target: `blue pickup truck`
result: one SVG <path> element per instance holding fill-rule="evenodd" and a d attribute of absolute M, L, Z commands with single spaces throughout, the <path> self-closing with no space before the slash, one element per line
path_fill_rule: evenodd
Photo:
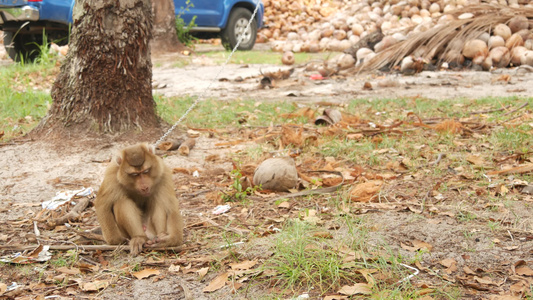
<path fill-rule="evenodd" d="M 38 54 L 37 47 L 43 43 L 43 32 L 45 32 L 47 41 L 53 41 L 60 45 L 68 43 L 69 26 L 72 22 L 72 12 L 75 0 L 0 0 L 0 30 L 4 30 L 4 43 L 7 53 L 13 60 L 18 61 L 23 57 L 30 60 L 34 59 Z M 254 47 L 257 31 L 263 24 L 264 7 L 260 0 L 190 0 L 191 5 L 185 0 L 174 0 L 175 10 L 176 15 L 180 16 L 187 25 L 196 16 L 194 21 L 195 27 L 191 28 L 191 32 L 200 38 L 220 37 L 225 48 L 230 50 L 236 45 L 239 38 L 243 35 L 243 39 L 237 50 L 249 50 Z M 259 7 L 255 18 L 247 31 L 246 26 L 258 2 Z"/>

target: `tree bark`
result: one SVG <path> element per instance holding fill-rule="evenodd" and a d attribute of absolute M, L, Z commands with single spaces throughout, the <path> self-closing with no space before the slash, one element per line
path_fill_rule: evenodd
<path fill-rule="evenodd" d="M 47 115 L 35 130 L 37 134 L 56 130 L 61 131 L 67 126 L 69 134 L 75 134 L 76 128 L 82 132 L 90 131 L 101 133 L 122 132 L 135 129 L 159 128 L 159 120 L 155 112 L 155 103 L 153 99 L 151 86 L 152 68 L 150 53 L 150 41 L 152 29 L 152 21 L 150 0 L 127 0 L 105 1 L 79 0 L 75 4 L 69 52 L 51 91 L 53 103 Z"/>
<path fill-rule="evenodd" d="M 184 45 L 180 43 L 177 36 L 175 20 L 176 20 L 175 13 L 174 0 L 152 0 L 152 10 L 154 18 L 153 39 L 153 46 L 154 52 L 161 53 L 159 52 L 180 51 L 186 48 Z"/>

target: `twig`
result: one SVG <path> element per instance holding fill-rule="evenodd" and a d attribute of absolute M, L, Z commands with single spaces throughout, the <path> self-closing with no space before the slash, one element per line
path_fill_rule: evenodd
<path fill-rule="evenodd" d="M 53 219 L 47 222 L 47 225 L 53 227 L 57 225 L 67 223 L 68 221 L 75 220 L 79 218 L 81 214 L 89 204 L 90 200 L 89 198 L 82 198 L 73 208 L 71 211 L 61 217 Z"/>
<path fill-rule="evenodd" d="M 497 109 L 493 109 L 481 111 L 470 112 L 470 114 L 480 114 L 491 113 L 501 111 L 508 109 L 508 108 L 512 106 L 510 105 L 506 105 L 508 106 Z"/>
<path fill-rule="evenodd" d="M 529 105 L 529 104 L 530 103 L 526 102 L 524 103 L 520 106 L 515 109 L 514 109 L 503 114 L 502 116 L 505 116 L 513 113 Z"/>
<path fill-rule="evenodd" d="M 428 162 L 428 166 L 435 165 L 437 165 L 442 159 L 442 158 L 446 157 L 446 154 L 444 153 L 439 153 L 439 154 L 436 161 L 429 163 Z"/>

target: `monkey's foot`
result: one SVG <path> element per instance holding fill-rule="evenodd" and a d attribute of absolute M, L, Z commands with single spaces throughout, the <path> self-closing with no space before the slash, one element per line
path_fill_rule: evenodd
<path fill-rule="evenodd" d="M 143 246 L 146 242 L 147 241 L 147 237 L 145 236 L 138 236 L 131 238 L 131 239 L 129 243 L 130 247 L 130 252 L 132 255 L 136 255 L 140 253 L 142 250 Z"/>

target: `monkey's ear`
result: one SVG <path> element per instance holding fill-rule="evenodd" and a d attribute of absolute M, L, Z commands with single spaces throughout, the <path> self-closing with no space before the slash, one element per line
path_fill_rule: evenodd
<path fill-rule="evenodd" d="M 146 147 L 149 153 L 154 154 L 155 154 L 155 146 L 152 144 L 146 144 Z"/>
<path fill-rule="evenodd" d="M 121 155 L 117 155 L 115 158 L 115 160 L 116 164 L 120 166 L 122 163 L 123 159 Z"/>

